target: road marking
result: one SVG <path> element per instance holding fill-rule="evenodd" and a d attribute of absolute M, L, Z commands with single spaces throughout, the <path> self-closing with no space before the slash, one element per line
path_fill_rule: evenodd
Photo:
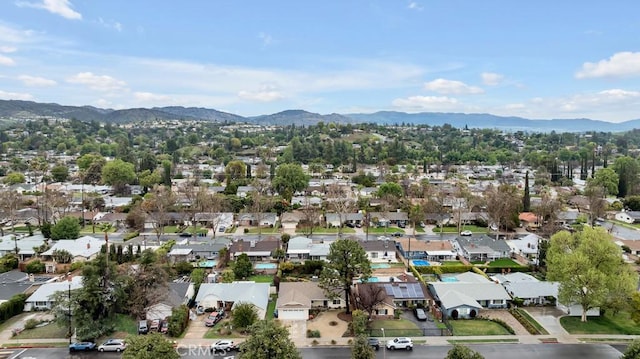
<path fill-rule="evenodd" d="M 12 358 L 15 359 L 20 357 L 20 355 L 26 351 L 28 350 L 26 349 L 24 349 L 22 350 L 18 353 L 13 356 Z"/>

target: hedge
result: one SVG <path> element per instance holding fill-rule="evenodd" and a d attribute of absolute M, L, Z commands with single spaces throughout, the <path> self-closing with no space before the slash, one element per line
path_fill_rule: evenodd
<path fill-rule="evenodd" d="M 0 304 L 0 323 L 2 323 L 16 315 L 17 315 L 23 312 L 25 303 L 27 296 L 24 294 L 18 294 L 14 296 L 8 301 Z"/>
<path fill-rule="evenodd" d="M 509 313 L 517 320 L 522 324 L 522 325 L 530 334 L 534 335 L 538 335 L 543 334 L 530 322 L 528 318 L 527 318 L 522 314 L 520 310 L 514 308 L 510 309 L 509 308 Z"/>

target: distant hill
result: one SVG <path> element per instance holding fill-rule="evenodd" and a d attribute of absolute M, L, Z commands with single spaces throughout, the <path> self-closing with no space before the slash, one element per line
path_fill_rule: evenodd
<path fill-rule="evenodd" d="M 438 113 L 409 113 L 389 111 L 383 111 L 367 114 L 360 113 L 350 114 L 330 114 L 324 115 L 301 110 L 288 110 L 268 115 L 245 117 L 213 109 L 177 106 L 115 110 L 98 108 L 90 106 L 66 106 L 53 103 L 39 103 L 30 101 L 8 100 L 0 100 L 0 119 L 10 120 L 34 119 L 42 117 L 73 118 L 85 121 L 97 121 L 118 123 L 156 120 L 200 120 L 216 122 L 245 122 L 263 125 L 288 125 L 307 126 L 314 125 L 321 121 L 327 123 L 373 123 L 394 125 L 395 124 L 422 124 L 434 126 L 450 125 L 456 128 L 489 128 L 510 131 L 545 132 L 579 132 L 592 131 L 615 132 L 628 131 L 640 127 L 640 120 L 633 120 L 620 123 L 612 123 L 604 121 L 588 119 L 554 119 L 546 120 L 496 116 L 488 114 Z"/>
<path fill-rule="evenodd" d="M 342 123 L 354 123 L 357 121 L 349 117 L 338 114 L 320 115 L 322 114 L 313 113 L 302 110 L 287 110 L 278 113 L 247 118 L 248 121 L 264 125 L 289 125 L 293 124 L 303 126 L 315 125 L 319 122 L 331 123 L 329 122 Z"/>

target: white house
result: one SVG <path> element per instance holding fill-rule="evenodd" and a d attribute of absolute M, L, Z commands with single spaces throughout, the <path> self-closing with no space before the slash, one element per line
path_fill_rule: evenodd
<path fill-rule="evenodd" d="M 270 284 L 266 283 L 244 282 L 234 282 L 230 283 L 202 283 L 195 300 L 197 307 L 202 309 L 213 308 L 223 308 L 227 310 L 231 310 L 239 303 L 250 303 L 254 305 L 257 310 L 259 320 L 265 318 L 269 299 L 269 290 Z"/>
<path fill-rule="evenodd" d="M 48 310 L 52 308 L 55 303 L 53 296 L 58 292 L 65 292 L 71 290 L 82 288 L 83 284 L 82 285 L 83 276 L 76 276 L 70 281 L 66 281 L 47 283 L 40 286 L 25 302 L 25 306 L 24 311 L 41 310 Z"/>
<path fill-rule="evenodd" d="M 72 262 L 85 261 L 92 260 L 97 256 L 101 249 L 102 245 L 106 245 L 104 239 L 100 239 L 90 236 L 85 236 L 72 240 L 60 240 L 54 243 L 50 249 L 42 253 L 42 257 L 52 257 L 54 250 L 67 250 L 72 256 Z"/>
<path fill-rule="evenodd" d="M 195 289 L 193 283 L 183 282 L 185 283 L 172 283 L 174 282 L 168 284 L 168 291 L 167 296 L 157 303 L 151 306 L 146 309 L 146 320 L 152 320 L 156 319 L 163 320 L 170 316 L 171 316 L 173 308 L 179 307 L 181 305 L 187 305 L 193 297 L 195 293 Z"/>
<path fill-rule="evenodd" d="M 615 220 L 616 220 L 631 224 L 636 222 L 640 222 L 640 211 L 627 211 L 625 212 L 619 212 L 615 214 Z"/>
<path fill-rule="evenodd" d="M 329 299 L 323 290 L 318 286 L 316 282 L 282 282 L 280 285 L 278 298 L 276 304 L 277 315 L 279 320 L 305 320 L 309 319 L 309 310 L 313 308 L 328 308 L 332 309 L 346 307 L 343 298 Z"/>
<path fill-rule="evenodd" d="M 306 237 L 298 236 L 290 239 L 287 246 L 287 259 L 294 261 L 303 261 L 310 258 L 310 250 L 312 243 L 312 239 Z"/>

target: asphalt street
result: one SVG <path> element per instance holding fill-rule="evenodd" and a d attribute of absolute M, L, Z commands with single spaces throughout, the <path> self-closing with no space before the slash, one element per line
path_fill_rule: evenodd
<path fill-rule="evenodd" d="M 478 351 L 487 359 L 537 359 L 541 358 L 552 359 L 618 359 L 625 347 L 621 345 L 612 346 L 605 344 L 538 344 L 534 345 L 520 344 L 482 344 L 478 345 L 468 345 L 474 350 Z M 6 353 L 10 350 L 5 350 L 0 358 L 15 359 L 65 359 L 98 358 L 111 359 L 120 358 L 121 355 L 114 353 L 100 353 L 96 352 L 71 354 L 64 348 L 53 348 L 49 349 L 16 349 L 10 354 Z M 412 351 L 393 351 L 380 349 L 376 354 L 377 359 L 411 358 L 434 359 L 443 359 L 451 346 L 436 346 L 416 345 Z M 304 359 L 322 359 L 326 358 L 345 359 L 351 359 L 350 349 L 346 347 L 333 348 L 319 347 L 317 348 L 305 348 L 300 350 Z M 208 352 L 207 348 L 194 348 L 188 349 L 184 348 L 179 351 L 181 358 L 189 359 L 194 358 L 214 358 L 235 359 L 234 353 L 218 354 L 214 355 Z"/>

